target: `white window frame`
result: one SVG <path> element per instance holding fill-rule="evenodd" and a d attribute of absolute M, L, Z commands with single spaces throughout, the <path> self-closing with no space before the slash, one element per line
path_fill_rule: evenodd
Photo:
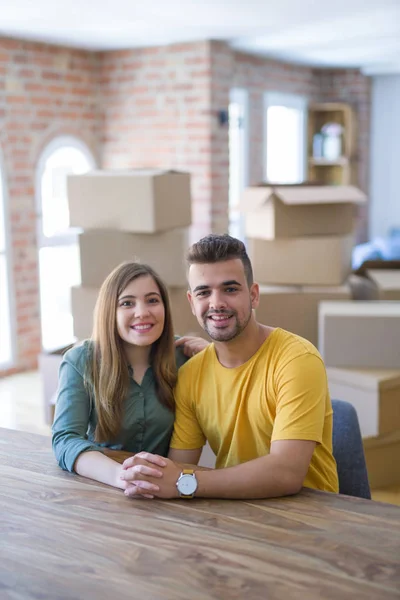
<path fill-rule="evenodd" d="M 36 166 L 35 181 L 36 224 L 38 260 L 39 262 L 39 253 L 42 248 L 64 246 L 71 246 L 78 243 L 78 234 L 82 231 L 78 228 L 73 228 L 65 233 L 52 236 L 45 236 L 43 232 L 42 182 L 42 178 L 46 165 L 47 161 L 53 153 L 62 148 L 68 147 L 72 147 L 82 152 L 87 160 L 92 169 L 96 169 L 97 166 L 95 158 L 87 145 L 79 139 L 72 136 L 63 135 L 55 137 L 46 145 L 39 158 Z M 39 286 L 41 286 L 40 271 L 39 267 Z M 42 305 L 40 309 L 40 315 L 42 310 Z M 42 349 L 43 347 L 43 339 L 42 341 Z"/>
<path fill-rule="evenodd" d="M 232 88 L 230 91 L 230 103 L 235 103 L 241 106 L 243 114 L 243 127 L 241 136 L 242 140 L 240 147 L 241 152 L 240 161 L 242 165 L 240 186 L 241 190 L 248 186 L 249 178 L 249 93 L 247 89 L 241 88 Z M 231 213 L 239 210 L 238 205 L 234 201 L 230 193 L 229 198 L 229 229 L 231 226 Z M 243 214 L 241 215 L 237 223 L 240 233 L 240 239 L 244 240 L 245 231 Z"/>
<path fill-rule="evenodd" d="M 4 252 L 0 252 L 5 256 L 6 271 L 8 290 L 8 315 L 10 331 L 10 359 L 0 363 L 0 370 L 5 370 L 14 366 L 16 357 L 16 324 L 15 301 L 15 294 L 13 276 L 11 245 L 10 232 L 10 217 L 9 208 L 8 187 L 6 183 L 6 176 L 5 163 L 2 151 L 0 147 L 0 182 L 2 194 L 3 204 L 4 236 L 5 243 Z"/>
<path fill-rule="evenodd" d="M 264 180 L 267 181 L 267 112 L 269 107 L 276 106 L 282 106 L 295 109 L 301 111 L 303 115 L 303 140 L 299 147 L 300 165 L 300 171 L 302 174 L 303 181 L 307 179 L 307 114 L 308 98 L 305 96 L 294 94 L 285 93 L 277 91 L 264 92 L 263 105 L 263 117 L 264 125 L 263 130 L 264 134 L 263 141 L 263 172 Z"/>
<path fill-rule="evenodd" d="M 48 143 L 42 152 L 37 163 L 35 181 L 36 220 L 38 249 L 49 246 L 57 246 L 73 244 L 77 242 L 77 235 L 79 230 L 72 231 L 61 235 L 56 235 L 48 237 L 43 234 L 43 221 L 42 198 L 41 182 L 46 163 L 49 157 L 56 151 L 66 146 L 75 148 L 83 153 L 88 161 L 92 169 L 96 168 L 96 160 L 86 144 L 73 136 L 65 136 L 58 136 Z"/>

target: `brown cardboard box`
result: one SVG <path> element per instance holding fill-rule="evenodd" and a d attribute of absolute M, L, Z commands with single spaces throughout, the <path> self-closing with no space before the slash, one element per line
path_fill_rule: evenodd
<path fill-rule="evenodd" d="M 90 337 L 92 333 L 93 323 L 93 313 L 98 294 L 98 288 L 92 288 L 80 286 L 76 286 L 71 288 L 71 300 L 73 319 L 73 328 L 74 334 L 80 341 Z M 198 323 L 196 318 L 192 314 L 190 306 L 186 296 L 186 288 L 169 288 L 169 293 L 171 305 L 171 310 L 175 333 L 180 336 L 188 334 L 200 335 L 205 338 L 206 335 Z"/>
<path fill-rule="evenodd" d="M 260 306 L 255 310 L 257 322 L 271 326 L 279 327 L 292 332 L 308 340 L 317 346 L 318 342 L 318 304 L 324 300 L 350 300 L 350 288 L 346 285 L 334 287 L 324 286 L 315 287 L 285 286 L 260 286 Z"/>
<path fill-rule="evenodd" d="M 366 301 L 338 301 L 336 302 L 321 302 L 319 306 L 319 349 L 327 366 L 345 368 L 400 369 L 400 302 Z"/>
<path fill-rule="evenodd" d="M 378 296 L 380 300 L 400 300 L 400 269 L 394 270 L 384 270 L 372 269 L 367 271 L 367 277 L 376 285 Z"/>
<path fill-rule="evenodd" d="M 369 481 L 371 488 L 383 488 L 389 486 L 400 484 L 400 471 L 399 467 L 400 461 L 400 431 L 392 433 L 364 439 L 364 449 Z"/>
<path fill-rule="evenodd" d="M 148 263 L 160 276 L 167 285 L 176 286 L 186 286 L 186 274 L 184 257 L 189 244 L 188 237 L 188 229 L 177 229 L 157 234 L 138 234 L 106 230 L 86 231 L 79 236 L 81 275 L 82 286 L 93 287 L 99 287 L 111 271 L 118 265 L 127 260 L 139 260 L 144 263 Z"/>
<path fill-rule="evenodd" d="M 180 336 L 187 335 L 194 335 L 207 338 L 207 335 L 199 324 L 196 318 L 192 313 L 190 305 L 186 295 L 187 287 L 169 287 L 168 289 L 170 298 L 172 318 L 174 326 L 174 330 L 175 334 Z"/>
<path fill-rule="evenodd" d="M 46 424 L 51 425 L 54 419 L 54 414 L 56 395 L 58 384 L 58 375 L 59 367 L 62 361 L 63 356 L 67 350 L 73 346 L 71 345 L 49 352 L 43 352 L 38 355 L 38 365 L 43 387 L 43 395 L 45 419 Z"/>
<path fill-rule="evenodd" d="M 354 221 L 355 213 L 354 204 L 364 203 L 366 199 L 365 195 L 358 189 L 352 186 L 317 186 L 303 185 L 273 186 L 266 184 L 248 188 L 244 190 L 240 204 L 240 208 L 245 215 L 245 228 L 246 236 L 268 240 L 284 238 L 290 238 L 306 236 L 345 235 L 352 233 L 354 229 Z"/>
<path fill-rule="evenodd" d="M 331 397 L 347 401 L 353 405 L 357 412 L 361 430 L 363 437 L 375 436 L 392 432 L 400 429 L 400 370 L 355 369 L 341 369 L 328 367 L 327 371 L 330 393 Z"/>
<path fill-rule="evenodd" d="M 129 170 L 127 171 L 94 171 L 81 175 L 70 175 L 67 180 L 70 226 L 86 229 L 113 229 L 138 233 L 151 233 L 189 226 L 191 222 L 190 174 L 181 172 L 156 170 Z"/>
<path fill-rule="evenodd" d="M 345 281 L 351 270 L 351 256 L 353 245 L 353 236 L 337 237 L 339 236 L 315 237 L 271 240 L 265 240 L 252 238 L 247 240 L 248 252 L 252 263 L 256 281 L 265 284 L 290 285 L 322 285 L 335 286 L 340 285 Z"/>

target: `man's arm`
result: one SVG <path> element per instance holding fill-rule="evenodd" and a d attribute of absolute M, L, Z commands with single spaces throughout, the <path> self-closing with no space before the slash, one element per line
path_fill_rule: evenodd
<path fill-rule="evenodd" d="M 270 454 L 235 466 L 219 470 L 196 473 L 198 481 L 198 489 L 195 495 L 199 497 L 241 499 L 277 497 L 296 494 L 301 490 L 305 478 L 307 474 L 316 443 L 311 441 L 293 440 L 285 440 L 272 442 Z"/>
<path fill-rule="evenodd" d="M 201 455 L 202 448 L 195 449 L 191 450 L 183 450 L 175 449 L 171 448 L 169 451 L 168 458 L 177 463 L 180 463 L 193 465 L 197 465 Z"/>
<path fill-rule="evenodd" d="M 198 488 L 195 494 L 196 497 L 238 499 L 250 499 L 276 497 L 295 494 L 300 491 L 307 473 L 316 443 L 312 441 L 294 440 L 281 440 L 272 443 L 270 454 L 229 468 L 214 470 L 195 470 L 198 483 Z M 159 488 L 157 492 L 152 492 L 156 497 L 165 498 L 174 498 L 179 496 L 176 486 L 182 467 L 171 460 L 166 458 L 167 465 L 163 468 L 163 477 L 156 480 L 151 477 L 146 477 L 147 482 L 156 483 Z M 135 481 L 135 484 L 128 487 L 125 493 L 131 497 L 138 496 L 148 493 L 148 489 L 142 486 L 143 481 Z M 126 482 L 133 480 L 128 468 L 121 476 Z M 197 451 L 173 451 L 184 453 Z"/>

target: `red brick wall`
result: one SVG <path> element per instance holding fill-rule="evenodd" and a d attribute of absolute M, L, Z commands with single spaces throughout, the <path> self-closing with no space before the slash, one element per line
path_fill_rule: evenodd
<path fill-rule="evenodd" d="M 361 188 L 368 190 L 368 165 L 370 89 L 368 79 L 354 71 L 318 71 L 234 52 L 223 42 L 208 41 L 98 54 L 0 38 L 0 143 L 4 157 L 10 209 L 13 276 L 16 296 L 17 334 L 17 361 L 15 370 L 33 369 L 40 346 L 39 300 L 34 181 L 36 164 L 42 150 L 51 139 L 62 134 L 75 135 L 89 146 L 104 168 L 118 168 L 152 166 L 189 170 L 192 175 L 193 223 L 192 237 L 196 238 L 210 231 L 226 231 L 228 227 L 229 151 L 228 127 L 219 123 L 218 112 L 228 108 L 230 87 L 243 87 L 249 90 L 250 120 L 250 182 L 256 182 L 263 178 L 263 93 L 267 90 L 301 94 L 312 100 L 342 100 L 356 104 L 360 121 L 359 160 Z M 361 232 L 366 226 L 366 212 L 360 224 Z"/>
<path fill-rule="evenodd" d="M 192 177 L 193 217 L 198 232 L 208 232 L 212 226 L 210 208 L 211 160 L 212 152 L 210 101 L 211 79 L 211 51 L 209 41 L 189 44 L 179 44 L 163 47 L 105 53 L 101 55 L 100 80 L 102 95 L 102 163 L 105 168 L 138 167 L 156 166 L 162 168 L 172 168 L 191 171 Z"/>
<path fill-rule="evenodd" d="M 0 38 L 0 144 L 4 158 L 5 178 L 9 205 L 11 256 L 13 268 L 13 286 L 15 293 L 16 333 L 16 371 L 36 367 L 36 357 L 41 347 L 37 241 L 36 237 L 35 170 L 40 153 L 50 140 L 61 134 L 75 135 L 87 143 L 95 155 L 98 154 L 98 57 L 87 52 Z"/>

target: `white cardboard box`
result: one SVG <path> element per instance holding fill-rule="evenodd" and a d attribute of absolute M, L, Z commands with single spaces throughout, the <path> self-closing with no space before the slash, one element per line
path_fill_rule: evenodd
<path fill-rule="evenodd" d="M 400 302 L 368 301 L 338 301 L 336 302 L 321 302 L 319 306 L 319 349 L 324 359 L 326 366 L 344 368 L 400 369 Z"/>
<path fill-rule="evenodd" d="M 191 224 L 191 208 L 190 177 L 188 173 L 158 170 L 122 170 L 120 171 L 94 171 L 81 175 L 69 175 L 67 180 L 70 226 L 86 229 L 111 229 L 141 233 L 154 233 L 176 228 L 187 227 Z"/>
<path fill-rule="evenodd" d="M 332 398 L 344 400 L 352 404 L 356 409 L 363 437 L 375 436 L 392 432 L 400 429 L 400 370 L 357 369 L 343 369 L 328 367 L 327 371 L 330 394 Z"/>
<path fill-rule="evenodd" d="M 245 217 L 245 236 L 269 240 L 314 235 L 318 236 L 351 234 L 354 230 L 355 204 L 365 203 L 366 197 L 359 189 L 351 186 L 277 185 L 262 184 L 244 189 L 240 203 L 240 208 Z"/>
<path fill-rule="evenodd" d="M 301 238 L 266 240 L 251 238 L 247 240 L 248 251 L 253 267 L 255 280 L 262 284 L 291 285 L 304 285 L 317 286 L 321 285 L 334 286 L 343 284 L 351 270 L 351 257 L 353 245 L 353 236 L 333 236 L 321 237 L 312 236 Z"/>
<path fill-rule="evenodd" d="M 126 260 L 138 260 L 143 263 L 149 264 L 160 276 L 167 285 L 176 286 L 185 286 L 187 281 L 184 257 L 189 246 L 188 229 L 178 229 L 156 234 L 137 234 L 125 232 L 108 230 L 97 230 L 87 231 L 79 235 L 79 239 L 82 287 L 99 287 L 114 268 Z"/>

